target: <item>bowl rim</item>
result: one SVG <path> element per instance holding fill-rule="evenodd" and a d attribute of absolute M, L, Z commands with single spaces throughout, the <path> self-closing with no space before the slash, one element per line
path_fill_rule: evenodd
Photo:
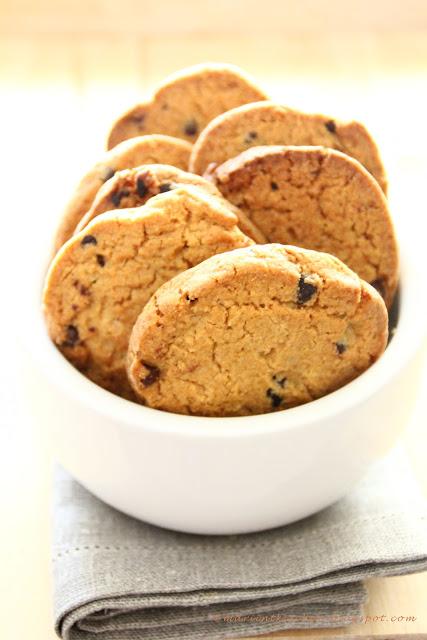
<path fill-rule="evenodd" d="M 42 269 L 33 269 L 37 282 L 30 292 L 31 303 L 30 316 L 34 319 L 31 334 L 20 332 L 21 337 L 27 336 L 26 349 L 40 367 L 53 386 L 58 388 L 68 396 L 73 396 L 79 404 L 117 424 L 135 429 L 159 433 L 201 438 L 253 437 L 300 428 L 322 422 L 367 400 L 392 379 L 405 365 L 421 345 L 427 336 L 427 325 L 421 321 L 427 313 L 427 304 L 419 292 L 417 274 L 420 270 L 409 249 L 401 252 L 399 314 L 397 326 L 390 342 L 382 356 L 368 369 L 355 379 L 334 392 L 299 406 L 275 412 L 250 416 L 215 417 L 193 416 L 172 413 L 139 405 L 103 389 L 85 377 L 68 362 L 51 341 L 47 334 L 40 302 L 46 267 L 45 260 Z"/>

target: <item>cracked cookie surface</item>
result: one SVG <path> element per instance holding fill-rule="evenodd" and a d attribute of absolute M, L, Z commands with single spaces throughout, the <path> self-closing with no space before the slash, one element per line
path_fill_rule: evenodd
<path fill-rule="evenodd" d="M 78 223 L 90 208 L 99 188 L 119 170 L 135 167 L 145 164 L 166 163 L 187 170 L 191 149 L 191 145 L 183 140 L 163 135 L 140 136 L 124 142 L 104 154 L 103 158 L 82 178 L 64 212 L 55 237 L 54 246 L 55 252 L 71 237 Z"/>
<path fill-rule="evenodd" d="M 128 358 L 128 376 L 137 395 L 150 407 L 178 413 L 211 416 L 234 416 L 264 413 L 293 407 L 320 397 L 343 386 L 367 369 L 384 351 L 387 339 L 387 311 L 381 296 L 338 259 L 327 254 L 276 244 L 239 249 L 213 257 L 167 282 L 152 297 L 137 320 L 130 339 Z"/>
<path fill-rule="evenodd" d="M 386 199 L 378 184 L 359 162 L 340 152 L 320 147 L 265 146 L 252 148 L 227 161 L 212 172 L 211 179 L 229 201 L 238 206 L 265 235 L 269 242 L 277 242 L 330 253 L 341 259 L 362 278 L 376 287 L 383 296 L 388 307 L 392 304 L 398 281 L 398 251 L 396 238 Z"/>
<path fill-rule="evenodd" d="M 109 212 L 97 217 L 80 233 L 71 238 L 57 254 L 51 265 L 46 279 L 43 299 L 45 316 L 50 337 L 67 359 L 88 377 L 101 386 L 125 397 L 133 397 L 126 375 L 125 363 L 129 337 L 134 323 L 146 303 L 159 286 L 180 272 L 217 253 L 251 245 L 252 241 L 237 228 L 237 218 L 225 204 L 194 186 L 187 186 L 154 197 L 143 207 Z"/>
<path fill-rule="evenodd" d="M 210 168 L 220 164 L 253 146 L 272 145 L 324 146 L 340 151 L 358 160 L 375 178 L 385 193 L 387 185 L 384 168 L 376 144 L 363 125 L 357 122 L 341 122 L 319 114 L 309 114 L 290 109 L 269 101 L 263 101 L 233 109 L 219 116 L 209 123 L 197 140 L 192 150 L 189 170 L 202 175 Z"/>
<path fill-rule="evenodd" d="M 268 98 L 246 73 L 233 65 L 212 63 L 197 65 L 187 68 L 171 76 L 159 87 L 150 101 L 138 104 L 121 116 L 113 126 L 108 139 L 108 149 L 125 139 L 144 134 L 155 133 L 162 133 L 194 142 L 209 121 L 221 113 L 240 105 Z"/>
<path fill-rule="evenodd" d="M 100 214 L 113 209 L 131 208 L 143 205 L 152 197 L 160 193 L 164 193 L 188 184 L 199 187 L 216 197 L 223 199 L 221 192 L 215 187 L 213 183 L 198 175 L 186 172 L 171 166 L 159 164 L 152 164 L 118 172 L 100 188 L 90 208 L 77 225 L 76 232 L 80 231 L 93 219 Z M 245 213 L 227 201 L 227 205 L 238 216 L 240 229 L 257 243 L 266 243 L 265 235 L 249 220 Z"/>

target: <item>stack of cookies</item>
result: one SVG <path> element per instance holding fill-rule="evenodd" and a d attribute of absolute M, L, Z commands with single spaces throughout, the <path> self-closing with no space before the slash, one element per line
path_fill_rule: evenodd
<path fill-rule="evenodd" d="M 386 198 L 387 182 L 378 149 L 364 126 L 356 122 L 344 123 L 328 116 L 304 113 L 276 104 L 244 73 L 231 65 L 214 64 L 192 67 L 168 79 L 149 101 L 136 105 L 116 121 L 108 137 L 108 151 L 82 179 L 64 213 L 55 238 L 55 254 L 47 275 L 44 293 L 44 312 L 50 337 L 67 359 L 93 382 L 122 397 L 161 410 L 192 415 L 239 416 L 281 410 L 309 402 L 337 389 L 364 372 L 385 351 L 388 335 L 388 315 L 398 284 L 398 248 Z"/>

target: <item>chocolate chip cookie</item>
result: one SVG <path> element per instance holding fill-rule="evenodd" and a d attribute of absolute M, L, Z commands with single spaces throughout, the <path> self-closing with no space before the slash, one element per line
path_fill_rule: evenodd
<path fill-rule="evenodd" d="M 137 395 L 150 407 L 178 413 L 211 416 L 234 416 L 264 413 L 296 406 L 318 398 L 343 386 L 368 368 L 384 351 L 387 340 L 387 310 L 380 295 L 339 260 L 328 254 L 286 246 L 273 244 L 239 249 L 213 257 L 167 282 L 152 297 L 137 320 L 130 339 L 128 358 L 128 376 Z"/>
<path fill-rule="evenodd" d="M 159 135 L 140 136 L 124 142 L 108 152 L 104 153 L 104 157 L 82 178 L 65 210 L 55 238 L 54 247 L 55 252 L 70 238 L 80 220 L 90 207 L 99 188 L 119 170 L 153 163 L 165 163 L 187 170 L 191 149 L 191 145 L 183 140 L 159 134 Z"/>
<path fill-rule="evenodd" d="M 100 214 L 113 209 L 131 208 L 143 205 L 152 197 L 160 193 L 164 193 L 183 185 L 194 185 L 205 190 L 213 196 L 222 199 L 222 194 L 211 182 L 198 175 L 186 172 L 168 165 L 155 164 L 124 170 L 118 172 L 100 188 L 89 210 L 83 217 L 77 226 L 76 232 L 80 231 L 94 218 Z M 266 238 L 248 218 L 246 214 L 227 201 L 227 205 L 236 214 L 239 220 L 239 226 L 242 231 L 258 243 L 266 243 Z"/>
<path fill-rule="evenodd" d="M 125 139 L 144 134 L 162 133 L 194 142 L 199 134 L 214 117 L 237 106 L 267 98 L 263 91 L 257 87 L 249 76 L 233 65 L 212 63 L 204 65 L 197 65 L 183 70 L 169 77 L 157 90 L 151 100 L 134 106 L 116 121 L 109 135 L 108 149 Z"/>
<path fill-rule="evenodd" d="M 392 304 L 398 281 L 398 251 L 396 238 L 386 199 L 377 182 L 358 161 L 340 152 L 320 147 L 265 146 L 251 148 L 216 168 L 210 177 L 226 198 L 245 212 L 250 220 L 264 233 L 269 242 L 279 242 L 330 253 L 341 259 L 362 278 L 375 286 L 381 292 L 388 307 Z"/>
<path fill-rule="evenodd" d="M 375 143 L 363 125 L 357 122 L 344 123 L 326 116 L 315 114 L 308 114 L 293 110 L 268 101 L 265 101 L 236 108 L 217 117 L 203 130 L 193 148 L 190 161 L 190 170 L 201 175 L 210 167 L 221 164 L 226 160 L 234 157 L 250 147 L 264 145 L 298 145 L 323 146 L 340 151 L 357 159 L 375 178 L 385 193 L 387 184 L 384 169 Z"/>
<path fill-rule="evenodd" d="M 97 217 L 82 231 L 69 240 L 55 256 L 47 275 L 44 292 L 44 311 L 49 333 L 53 341 L 70 362 L 92 380 L 103 387 L 120 395 L 131 398 L 132 394 L 126 377 L 125 364 L 128 342 L 132 327 L 145 304 L 160 285 L 182 271 L 217 253 L 251 245 L 252 241 L 239 230 L 236 217 L 222 201 L 193 186 L 186 186 L 152 198 L 147 204 L 139 208 L 108 212 Z"/>

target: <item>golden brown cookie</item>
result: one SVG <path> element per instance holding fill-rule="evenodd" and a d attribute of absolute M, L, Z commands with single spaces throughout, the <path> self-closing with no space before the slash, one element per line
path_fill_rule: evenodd
<path fill-rule="evenodd" d="M 226 198 L 245 212 L 250 220 L 264 233 L 269 242 L 279 242 L 330 253 L 338 257 L 362 278 L 375 286 L 383 296 L 388 307 L 392 304 L 398 281 L 398 251 L 396 238 L 386 199 L 377 182 L 358 161 L 340 152 L 320 147 L 255 146 L 213 170 L 211 178 Z"/>
<path fill-rule="evenodd" d="M 380 294 L 336 258 L 327 254 L 275 244 L 240 249 L 213 257 L 167 282 L 152 297 L 137 320 L 130 339 L 128 358 L 128 376 L 137 395 L 149 406 L 173 412 L 209 416 L 232 416 L 264 413 L 296 406 L 318 398 L 343 386 L 368 368 L 384 351 L 387 340 L 387 312 Z"/>
<path fill-rule="evenodd" d="M 387 184 L 384 169 L 375 143 L 363 125 L 357 122 L 343 123 L 323 115 L 302 113 L 268 101 L 242 106 L 220 115 L 207 125 L 199 137 L 193 148 L 190 161 L 190 170 L 201 175 L 210 167 L 221 164 L 225 161 L 236 156 L 250 147 L 265 145 L 298 145 L 323 146 L 338 150 L 357 159 L 375 178 L 385 193 Z"/>
<path fill-rule="evenodd" d="M 162 133 L 194 142 L 202 129 L 216 116 L 237 106 L 267 98 L 263 91 L 256 86 L 251 78 L 241 70 L 233 65 L 212 63 L 197 65 L 187 68 L 169 77 L 156 91 L 150 101 L 136 105 L 127 112 L 114 124 L 108 139 L 108 149 L 125 139 L 144 134 Z"/>
<path fill-rule="evenodd" d="M 125 364 L 128 342 L 132 326 L 148 300 L 160 285 L 182 271 L 217 253 L 253 244 L 237 227 L 237 218 L 222 201 L 193 186 L 186 186 L 155 197 L 142 207 L 110 212 L 97 217 L 80 233 L 71 238 L 57 253 L 47 275 L 44 293 L 44 311 L 50 337 L 68 360 L 88 377 L 103 387 L 126 397 L 132 397 L 126 377 Z"/>
<path fill-rule="evenodd" d="M 141 136 L 125 142 L 105 153 L 103 157 L 81 180 L 65 210 L 55 238 L 54 246 L 55 252 L 70 238 L 80 220 L 90 207 L 99 188 L 119 170 L 139 166 L 145 164 L 164 163 L 184 169 L 188 168 L 188 163 L 192 145 L 182 140 L 161 134 L 157 135 Z"/>
<path fill-rule="evenodd" d="M 195 174 L 189 173 L 168 165 L 154 164 L 125 170 L 118 172 L 100 188 L 89 210 L 83 217 L 77 226 L 76 232 L 80 231 L 94 218 L 100 214 L 113 209 L 131 208 L 143 205 L 152 197 L 160 193 L 164 193 L 181 186 L 190 184 L 203 189 L 213 196 L 223 199 L 222 194 L 211 182 Z M 266 238 L 247 217 L 242 211 L 227 202 L 227 206 L 238 216 L 240 229 L 257 243 L 266 243 Z"/>

